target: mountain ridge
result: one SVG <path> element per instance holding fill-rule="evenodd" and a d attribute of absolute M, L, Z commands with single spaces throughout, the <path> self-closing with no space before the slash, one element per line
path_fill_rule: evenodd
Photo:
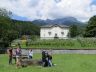
<path fill-rule="evenodd" d="M 75 25 L 83 25 L 85 23 L 81 22 L 75 18 L 73 17 L 65 17 L 63 18 L 56 19 L 52 20 L 50 19 L 42 20 L 40 19 L 32 21 L 33 24 L 42 25 L 55 24 L 61 24 L 68 25 L 69 26 L 74 24 Z"/>

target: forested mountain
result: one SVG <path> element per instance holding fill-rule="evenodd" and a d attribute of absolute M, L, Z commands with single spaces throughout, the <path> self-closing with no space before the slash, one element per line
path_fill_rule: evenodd
<path fill-rule="evenodd" d="M 19 32 L 20 35 L 39 35 L 39 31 L 40 27 L 39 25 L 32 24 L 32 22 L 28 21 L 22 21 L 16 20 L 12 20 L 13 26 L 14 29 Z"/>

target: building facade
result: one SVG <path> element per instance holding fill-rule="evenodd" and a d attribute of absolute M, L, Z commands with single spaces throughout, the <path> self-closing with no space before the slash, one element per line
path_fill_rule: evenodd
<path fill-rule="evenodd" d="M 64 25 L 60 25 L 54 24 L 56 25 L 49 25 L 41 26 L 40 33 L 40 38 L 43 39 L 56 39 L 54 38 L 63 39 L 68 39 L 69 33 L 69 26 Z"/>

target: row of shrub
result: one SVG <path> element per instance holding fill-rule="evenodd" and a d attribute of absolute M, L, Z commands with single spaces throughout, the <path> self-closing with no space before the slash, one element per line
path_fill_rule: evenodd
<path fill-rule="evenodd" d="M 81 49 L 85 48 L 89 49 L 90 48 L 95 48 L 96 46 L 96 38 L 77 38 L 75 39 L 67 39 L 59 40 L 61 39 L 49 40 L 39 40 L 41 39 L 37 40 L 33 41 L 34 40 L 28 40 L 24 41 L 18 40 L 19 41 L 15 41 L 11 44 L 17 44 L 14 46 L 18 46 L 18 42 L 19 42 L 22 48 L 65 48 L 72 49 L 76 49 L 83 48 Z"/>

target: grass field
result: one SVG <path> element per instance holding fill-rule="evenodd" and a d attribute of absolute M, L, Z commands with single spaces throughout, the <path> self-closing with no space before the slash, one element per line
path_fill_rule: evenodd
<path fill-rule="evenodd" d="M 58 65 L 54 66 L 54 67 L 43 68 L 45 67 L 35 66 L 29 66 L 24 68 L 16 69 L 16 66 L 14 65 L 8 65 L 8 61 L 7 63 L 8 58 L 7 55 L 0 55 L 0 72 L 96 72 L 96 55 L 90 55 L 76 54 L 61 54 L 63 55 L 57 54 L 59 55 L 53 55 L 53 62 Z M 40 57 L 40 54 L 36 54 L 35 56 L 34 54 L 34 59 L 40 59 L 41 55 Z"/>
<path fill-rule="evenodd" d="M 21 41 L 23 40 L 16 40 L 12 42 L 12 46 L 14 46 L 16 48 L 18 45 L 19 42 L 22 48 L 46 48 L 51 49 L 49 48 L 54 49 L 58 49 L 56 48 L 61 49 L 96 49 L 96 38 L 76 38 L 74 39 L 67 39 L 59 40 L 61 39 L 49 40 L 42 40 L 38 39 L 40 40 L 34 40 L 36 41 L 28 40 L 26 43 L 26 40 Z"/>

